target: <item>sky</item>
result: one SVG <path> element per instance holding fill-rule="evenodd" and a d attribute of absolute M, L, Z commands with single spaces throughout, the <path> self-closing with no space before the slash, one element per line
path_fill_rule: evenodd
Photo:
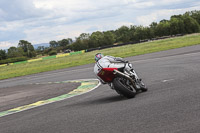
<path fill-rule="evenodd" d="M 90 33 L 97 31 L 102 31 L 115 30 L 124 25 L 128 26 L 133 25 L 140 25 L 147 26 L 153 22 L 158 22 L 163 19 L 169 20 L 171 15 L 176 15 L 185 13 L 187 11 L 200 10 L 200 0 L 0 0 L 0 49 L 7 49 L 12 46 L 17 46 L 20 40 L 27 40 L 33 44 L 48 43 L 53 40 L 57 41 L 66 38 L 70 38 L 74 39 L 82 33 Z"/>

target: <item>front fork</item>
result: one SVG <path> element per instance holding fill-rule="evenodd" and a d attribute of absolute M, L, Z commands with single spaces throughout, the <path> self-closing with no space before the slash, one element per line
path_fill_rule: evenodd
<path fill-rule="evenodd" d="M 135 82 L 136 84 L 136 88 L 139 89 L 141 88 L 140 84 L 142 83 L 141 79 L 140 79 L 135 71 L 132 66 L 132 64 L 128 63 L 126 63 L 124 71 L 124 73 L 128 74 Z"/>
<path fill-rule="evenodd" d="M 137 81 L 138 79 L 139 81 L 139 78 L 132 66 L 132 64 L 128 63 L 126 63 L 125 66 L 124 72 L 130 76 L 134 78 L 133 79 Z"/>

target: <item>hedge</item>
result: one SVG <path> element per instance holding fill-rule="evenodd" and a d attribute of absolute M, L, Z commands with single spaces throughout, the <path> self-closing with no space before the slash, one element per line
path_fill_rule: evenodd
<path fill-rule="evenodd" d="M 11 63 L 25 61 L 29 59 L 26 57 L 17 57 L 15 58 L 11 58 L 4 60 L 0 60 L 0 64 L 6 64 Z"/>

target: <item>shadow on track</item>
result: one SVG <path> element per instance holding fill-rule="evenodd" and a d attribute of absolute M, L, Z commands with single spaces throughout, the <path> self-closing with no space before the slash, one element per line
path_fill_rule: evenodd
<path fill-rule="evenodd" d="M 84 101 L 80 101 L 74 104 L 67 105 L 68 109 L 70 107 L 79 107 L 77 108 L 81 107 L 92 106 L 96 106 L 104 104 L 108 104 L 116 102 L 121 102 L 125 100 L 130 100 L 122 96 L 118 95 L 115 96 L 105 97 L 98 98 L 96 99 L 88 100 L 88 99 Z"/>
<path fill-rule="evenodd" d="M 114 96 L 108 97 L 103 97 L 96 99 L 92 101 L 89 101 L 90 103 L 95 104 L 103 104 L 115 102 L 126 100 L 128 100 L 128 99 L 122 96 L 118 95 Z"/>

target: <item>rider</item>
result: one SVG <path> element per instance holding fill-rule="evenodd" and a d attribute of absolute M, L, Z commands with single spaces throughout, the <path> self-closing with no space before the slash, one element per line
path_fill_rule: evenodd
<path fill-rule="evenodd" d="M 131 64 L 126 60 L 122 58 L 119 57 L 107 56 L 102 55 L 104 54 L 98 53 L 95 56 L 95 60 L 96 62 L 94 68 L 94 73 L 97 75 L 102 68 L 121 68 L 128 74 L 132 77 L 136 79 L 136 81 L 140 83 L 141 84 L 142 82 L 141 81 L 134 70 L 132 66 L 132 64 Z M 103 83 L 104 83 L 101 79 L 99 80 Z"/>

